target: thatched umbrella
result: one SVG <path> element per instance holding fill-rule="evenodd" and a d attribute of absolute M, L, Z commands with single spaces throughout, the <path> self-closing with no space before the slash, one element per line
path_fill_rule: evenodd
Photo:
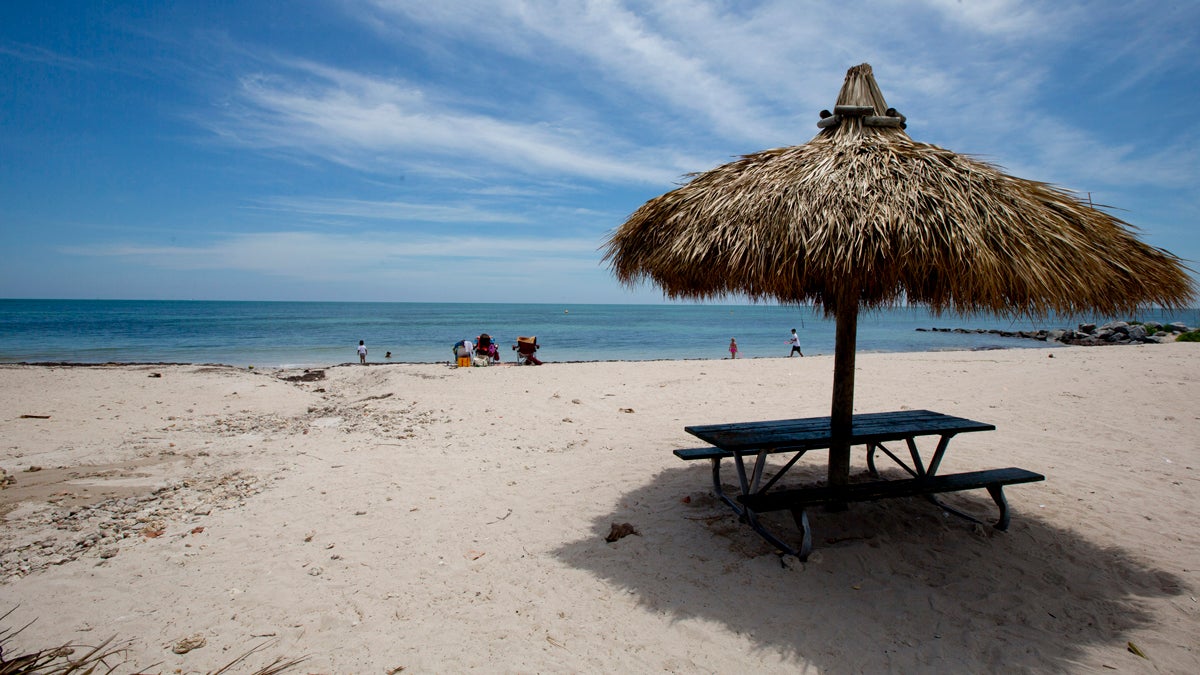
<path fill-rule="evenodd" d="M 848 482 L 857 318 L 860 308 L 881 308 L 905 302 L 927 304 L 934 313 L 988 311 L 1003 315 L 1044 316 L 1050 312 L 1118 314 L 1148 305 L 1183 307 L 1193 296 L 1192 282 L 1178 257 L 1138 241 L 1130 225 L 1055 186 L 1010 176 L 989 164 L 908 138 L 904 117 L 888 107 L 867 63 L 849 69 L 832 114 L 822 110 L 819 134 L 804 145 L 762 151 L 695 176 L 686 185 L 646 202 L 607 240 L 605 258 L 620 281 L 632 286 L 649 277 L 671 298 L 711 299 L 732 294 L 793 304 L 815 303 L 837 319 L 829 480 L 833 486 Z"/>

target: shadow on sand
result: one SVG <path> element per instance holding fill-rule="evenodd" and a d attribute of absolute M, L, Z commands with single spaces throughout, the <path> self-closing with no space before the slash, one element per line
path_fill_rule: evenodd
<path fill-rule="evenodd" d="M 1037 492 L 1015 486 L 1007 492 L 1014 517 L 1007 533 L 946 515 L 927 501 L 912 499 L 854 505 L 845 513 L 811 512 L 815 550 L 807 563 L 780 557 L 708 492 L 708 465 L 666 469 L 641 487 L 626 494 L 611 513 L 595 519 L 589 535 L 554 551 L 563 560 L 637 596 L 642 607 L 668 615 L 675 622 L 720 622 L 730 633 L 746 636 L 763 651 L 764 662 L 793 670 L 805 663 L 821 672 L 927 672 L 1052 671 L 1109 666 L 1128 671 L 1150 665 L 1125 649 L 1131 631 L 1152 625 L 1147 600 L 1184 594 L 1180 580 L 1116 547 L 1103 547 L 1038 516 Z M 950 496 L 944 501 L 986 520 L 994 518 L 994 507 L 984 490 Z M 631 522 L 641 534 L 607 544 L 603 539 L 614 523 Z M 774 531 L 795 542 L 797 533 L 787 513 L 767 521 Z M 812 482 L 820 477 L 807 468 L 794 474 Z"/>

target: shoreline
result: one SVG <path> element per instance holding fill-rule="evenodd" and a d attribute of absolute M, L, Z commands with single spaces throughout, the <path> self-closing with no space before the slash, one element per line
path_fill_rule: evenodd
<path fill-rule="evenodd" d="M 7 329 L 0 339 L 0 361 L 32 363 L 78 362 L 219 363 L 245 367 L 326 367 L 358 359 L 354 347 L 364 339 L 372 361 L 384 362 L 387 351 L 400 363 L 437 363 L 451 360 L 451 344 L 487 332 L 507 357 L 518 335 L 538 335 L 543 360 L 558 362 L 657 360 L 679 357 L 726 357 L 730 338 L 736 336 L 742 358 L 786 356 L 788 331 L 797 328 L 806 355 L 834 352 L 834 323 L 811 308 L 771 305 L 608 305 L 571 307 L 569 315 L 547 306 L 506 303 L 470 303 L 463 305 L 350 303 L 346 304 L 268 303 L 251 311 L 237 303 L 79 302 L 53 303 L 8 302 L 2 320 Z M 983 314 L 938 317 L 918 306 L 866 312 L 859 323 L 857 339 L 860 351 L 894 352 L 1002 347 L 1025 348 L 1008 339 L 989 335 L 962 335 L 915 331 L 951 321 L 980 328 L 1016 331 L 1068 326 L 1094 317 L 1013 318 Z M 1140 314 L 1144 321 L 1196 323 L 1198 309 L 1153 311 Z"/>
<path fill-rule="evenodd" d="M 403 361 L 394 359 L 383 361 L 369 361 L 364 364 L 352 361 L 323 365 L 292 365 L 248 366 L 218 362 L 156 361 L 114 361 L 96 362 L 74 361 L 0 361 L 0 367 L 20 366 L 35 367 L 65 367 L 180 366 L 197 366 L 217 367 L 264 372 L 324 369 L 366 366 L 438 366 L 457 367 L 452 359 L 437 361 Z M 639 364 L 650 363 L 730 361 L 730 357 L 691 357 L 685 358 L 621 359 L 545 360 L 542 365 L 563 365 L 602 363 L 625 364 Z M 856 354 L 907 354 L 965 352 L 982 352 L 1033 349 L 1054 349 L 1071 345 L 1015 346 L 998 346 L 901 351 L 871 350 L 858 350 Z M 776 356 L 740 356 L 735 360 L 742 361 L 832 358 L 833 353 L 813 353 L 800 357 Z M 501 360 L 486 367 L 526 367 L 511 361 Z"/>
<path fill-rule="evenodd" d="M 1155 322 L 1122 322 L 1101 325 L 1081 324 L 1075 329 L 1012 330 L 973 328 L 918 327 L 912 330 L 917 333 L 999 337 L 1005 340 L 1014 340 L 1013 344 L 993 344 L 973 346 L 954 345 L 920 349 L 859 349 L 856 353 L 892 353 L 896 354 L 953 351 L 983 351 L 1052 348 L 1064 346 L 1127 346 L 1133 344 L 1167 344 L 1200 331 L 1181 322 L 1166 324 Z M 61 367 L 141 365 L 201 365 L 270 370 L 321 369 L 353 365 L 454 365 L 454 358 L 427 361 L 409 361 L 398 359 L 385 359 L 361 364 L 354 361 L 344 361 L 335 363 L 283 364 L 261 366 L 218 361 L 80 361 L 60 360 L 38 361 L 0 361 L 0 365 L 19 365 Z M 726 356 L 682 358 L 612 358 L 547 360 L 543 363 L 641 363 L 665 361 L 692 361 L 725 360 Z M 740 360 L 788 358 L 776 355 L 761 354 L 740 356 Z M 808 358 L 833 355 L 815 351 L 810 347 Z M 495 366 L 517 365 L 516 361 L 502 359 Z"/>
<path fill-rule="evenodd" d="M 955 439 L 945 462 L 954 471 L 1017 465 L 1047 475 L 1046 482 L 1006 489 L 1013 523 L 1004 534 L 945 517 L 922 499 L 858 505 L 843 514 L 810 513 L 821 540 L 807 563 L 788 566 L 712 496 L 709 467 L 684 464 L 670 450 L 696 444 L 682 429 L 688 424 L 828 415 L 832 356 L 556 363 L 557 368 L 483 368 L 466 378 L 437 363 L 329 366 L 320 381 L 285 382 L 287 371 L 206 364 L 80 364 L 76 367 L 0 364 L 0 465 L 16 482 L 0 493 L 0 593 L 14 605 L 13 625 L 38 620 L 13 640 L 13 650 L 128 638 L 134 664 L 195 672 L 219 667 L 270 636 L 263 658 L 306 655 L 312 672 L 449 671 L 756 670 L 762 672 L 928 670 L 1099 670 L 1190 672 L 1200 668 L 1192 638 L 1200 629 L 1200 537 L 1191 525 L 1200 493 L 1200 458 L 1195 455 L 1200 352 L 1190 344 L 1127 346 L 858 354 L 858 412 L 927 408 L 995 424 L 996 430 Z M 994 518 L 987 494 L 967 493 L 946 500 L 981 517 Z M 804 458 L 799 477 L 821 481 L 824 457 Z M 631 523 L 639 534 L 606 543 L 612 523 Z M 171 648 L 198 634 L 207 644 L 178 655 Z M 795 537 L 785 513 L 772 528 Z M 854 473 L 866 471 L 862 453 L 855 451 Z M 819 621 L 805 607 L 824 607 Z M 1126 648 L 1135 643 L 1150 664 Z"/>

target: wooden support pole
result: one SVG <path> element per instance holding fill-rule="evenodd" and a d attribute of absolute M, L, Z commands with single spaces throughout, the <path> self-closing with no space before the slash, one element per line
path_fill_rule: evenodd
<path fill-rule="evenodd" d="M 829 450 L 828 481 L 830 486 L 848 485 L 850 465 L 850 438 L 853 416 L 853 404 L 858 306 L 857 294 L 845 294 L 838 302 L 836 309 L 836 330 L 833 392 L 831 410 L 831 430 L 833 439 Z"/>

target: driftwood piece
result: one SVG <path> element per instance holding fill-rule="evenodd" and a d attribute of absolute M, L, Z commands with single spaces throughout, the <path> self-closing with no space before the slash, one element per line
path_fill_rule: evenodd
<path fill-rule="evenodd" d="M 873 114 L 876 109 L 872 106 L 837 105 L 834 109 L 834 114 L 844 116 L 854 116 L 859 117 Z"/>

